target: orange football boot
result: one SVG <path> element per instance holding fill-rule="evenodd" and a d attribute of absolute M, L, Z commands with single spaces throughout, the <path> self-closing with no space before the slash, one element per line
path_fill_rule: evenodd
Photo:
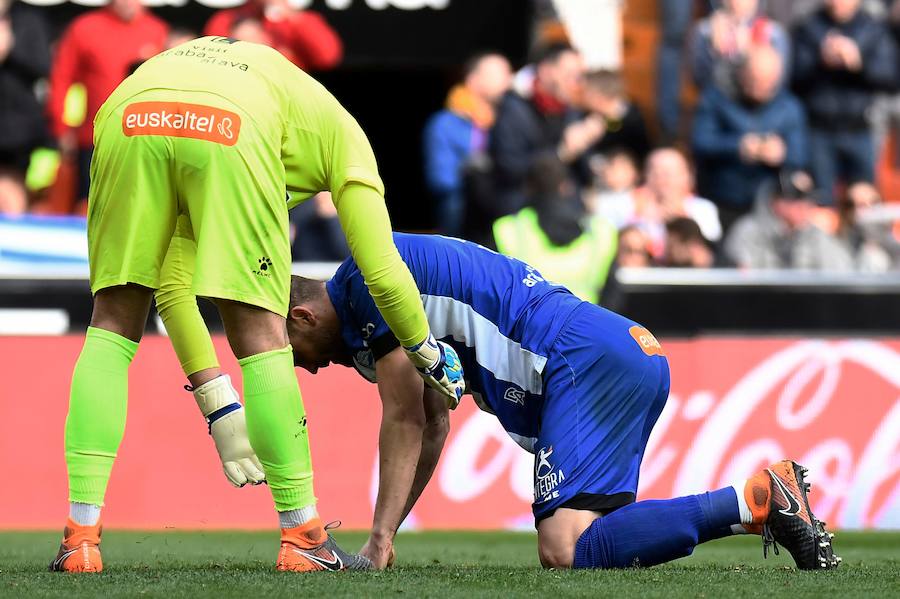
<path fill-rule="evenodd" d="M 49 571 L 66 572 L 85 572 L 98 573 L 102 571 L 103 567 L 100 549 L 100 537 L 102 533 L 102 527 L 99 522 L 93 526 L 80 525 L 68 517 L 63 539 L 56 557 L 49 566 Z"/>
<path fill-rule="evenodd" d="M 345 552 L 337 544 L 331 535 L 327 532 L 332 526 L 323 526 L 321 519 L 316 518 L 300 526 L 281 530 L 281 545 L 275 570 L 299 572 L 354 570 L 366 570 L 372 567 L 371 561 L 362 556 Z"/>
<path fill-rule="evenodd" d="M 783 460 L 756 474 L 747 481 L 744 490 L 744 497 L 753 517 L 753 524 L 743 525 L 748 532 L 762 535 L 765 558 L 771 545 L 778 555 L 778 543 L 787 549 L 800 569 L 834 569 L 843 561 L 833 553 L 832 540 L 834 535 L 825 531 L 825 522 L 817 520 L 811 510 L 807 495 L 811 484 L 804 482 L 807 469 L 789 460 Z"/>

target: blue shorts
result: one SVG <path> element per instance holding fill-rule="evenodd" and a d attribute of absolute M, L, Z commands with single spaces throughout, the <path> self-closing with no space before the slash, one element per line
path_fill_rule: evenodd
<path fill-rule="evenodd" d="M 585 303 L 575 310 L 553 346 L 544 370 L 545 397 L 535 452 L 533 511 L 536 523 L 550 516 L 560 507 L 608 512 L 635 501 L 642 458 L 651 431 L 662 411 L 668 397 L 670 381 L 668 363 L 655 339 L 650 333 L 632 321 L 597 306 Z"/>

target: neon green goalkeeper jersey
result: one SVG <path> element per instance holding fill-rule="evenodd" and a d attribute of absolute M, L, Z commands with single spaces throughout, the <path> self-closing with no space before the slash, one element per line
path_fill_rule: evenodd
<path fill-rule="evenodd" d="M 392 243 L 390 225 L 383 199 L 384 190 L 370 144 L 356 121 L 325 88 L 270 47 L 219 37 L 204 37 L 175 47 L 148 60 L 115 90 L 95 118 L 95 149 L 88 220 L 92 291 L 129 282 L 159 289 L 161 269 L 178 216 L 187 214 L 196 249 L 192 286 L 195 295 L 243 301 L 286 315 L 290 283 L 287 209 L 321 191 L 330 191 L 353 256 L 386 320 L 404 346 L 416 345 L 427 336 L 428 326 L 416 285 Z"/>

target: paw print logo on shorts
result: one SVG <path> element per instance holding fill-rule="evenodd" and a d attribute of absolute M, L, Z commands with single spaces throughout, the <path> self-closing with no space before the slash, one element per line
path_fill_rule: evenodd
<path fill-rule="evenodd" d="M 270 272 L 272 268 L 272 262 L 269 258 L 264 256 L 258 259 L 258 268 L 254 270 L 254 273 L 259 276 L 268 277 L 270 276 Z"/>

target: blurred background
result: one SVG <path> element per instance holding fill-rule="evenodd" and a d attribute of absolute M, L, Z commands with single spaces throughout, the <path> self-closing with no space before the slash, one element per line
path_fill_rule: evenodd
<path fill-rule="evenodd" d="M 46 436 L 30 437 L 33 476 L 62 485 L 61 423 L 66 385 L 90 312 L 85 225 L 94 114 L 114 87 L 151 55 L 200 35 L 222 35 L 271 45 L 323 82 L 361 123 L 377 155 L 395 229 L 460 236 L 525 260 L 587 301 L 600 303 L 639 321 L 663 338 L 673 364 L 673 393 L 645 463 L 643 497 L 693 492 L 789 454 L 819 467 L 825 493 L 815 511 L 845 527 L 900 527 L 900 97 L 900 0 L 156 0 L 146 7 L 138 0 L 0 0 L 0 370 L 0 455 L 23 440 L 16 426 L 47 409 Z M 141 493 L 155 494 L 152 461 L 138 444 L 185 434 L 187 449 L 167 448 L 172 460 L 201 459 L 210 476 L 184 475 L 186 489 L 220 484 L 211 452 L 185 398 L 173 399 L 181 377 L 166 340 L 150 335 L 132 372 L 131 436 L 122 452 L 138 464 L 109 488 L 130 498 L 108 511 L 112 524 L 158 526 L 172 521 Z M 515 526 L 528 520 L 529 467 L 495 425 L 468 406 L 455 415 L 457 440 L 455 457 L 417 517 L 425 526 Z M 377 402 L 371 389 L 332 367 L 315 381 L 300 374 L 311 414 L 320 416 L 320 428 L 374 441 Z M 291 212 L 295 272 L 327 278 L 347 252 L 329 196 L 321 194 Z M 344 508 L 344 520 L 365 527 L 369 510 L 346 500 L 368 494 L 373 462 L 367 452 L 355 461 L 323 466 L 319 495 Z M 253 526 L 268 523 L 265 502 L 222 489 L 226 497 L 212 514 L 184 507 L 175 520 L 186 525 Z M 0 493 L 0 526 L 55 524 L 46 501 Z M 464 522 L 445 519 L 446 505 L 487 500 L 491 508 Z M 352 424 L 336 403 L 315 401 L 316 394 L 368 402 Z M 315 454 L 330 456 L 344 435 L 313 435 Z M 209 306 L 203 305 L 212 329 L 222 330 Z M 25 514 L 24 520 L 4 522 L 3 514 Z M 153 315 L 148 331 L 165 333 Z"/>

